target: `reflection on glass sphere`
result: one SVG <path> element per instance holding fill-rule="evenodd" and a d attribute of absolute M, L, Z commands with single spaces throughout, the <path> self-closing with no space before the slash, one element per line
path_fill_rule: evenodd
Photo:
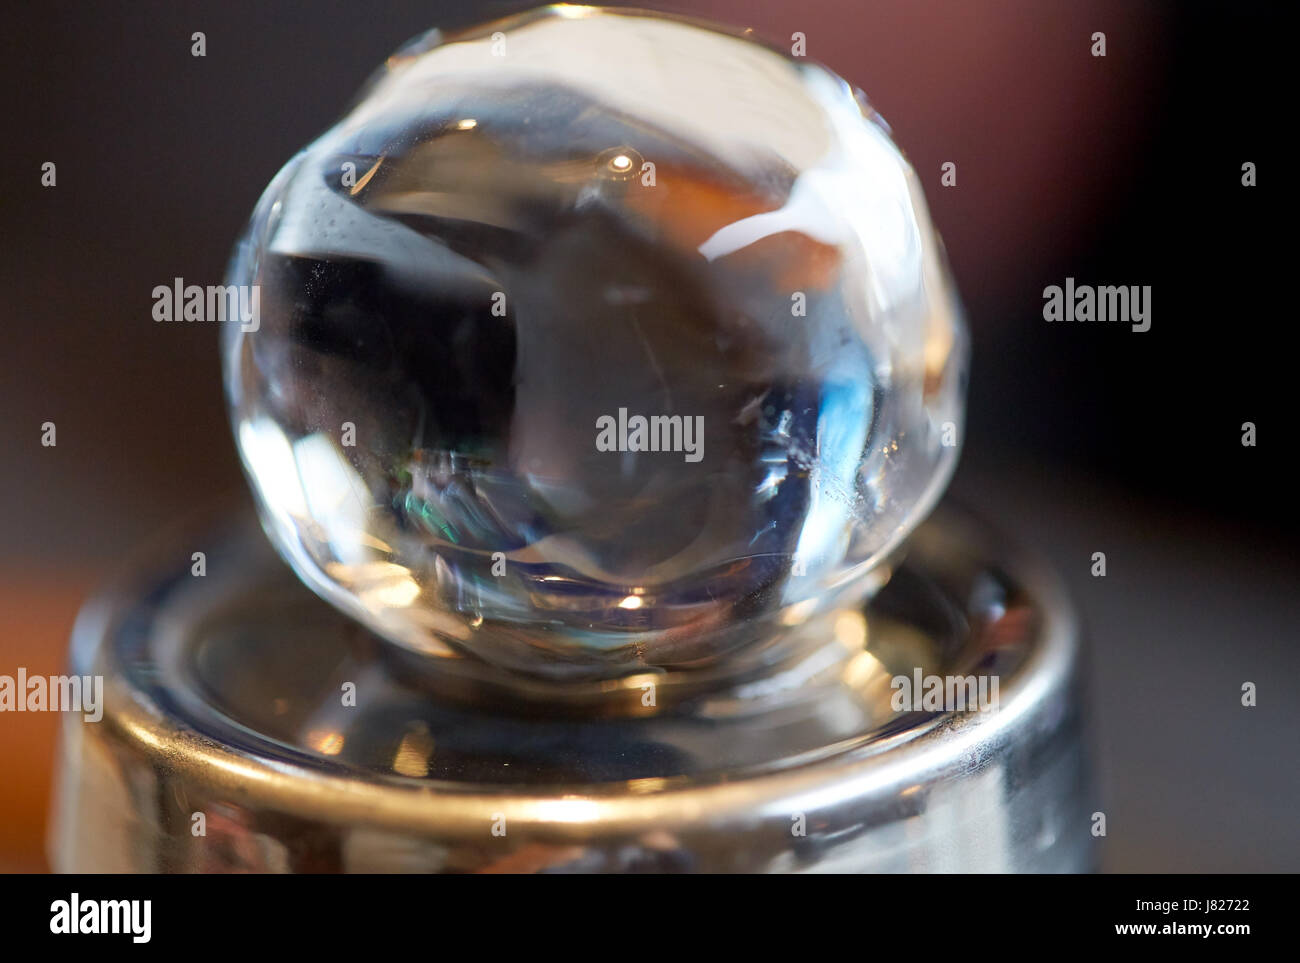
<path fill-rule="evenodd" d="M 236 438 L 272 541 L 314 591 L 381 634 L 427 654 L 491 664 L 531 676 L 586 679 L 712 663 L 759 649 L 815 613 L 868 591 L 878 567 L 938 498 L 955 460 L 967 351 L 956 298 L 914 174 L 866 103 L 829 71 L 731 34 L 655 14 L 552 7 L 454 36 L 426 35 L 391 58 L 349 114 L 284 168 L 268 188 L 232 261 L 229 283 L 260 286 L 258 325 L 227 326 L 223 355 Z"/>

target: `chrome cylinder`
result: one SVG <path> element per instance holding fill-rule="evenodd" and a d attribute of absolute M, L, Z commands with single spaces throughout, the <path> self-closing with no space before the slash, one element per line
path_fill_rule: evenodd
<path fill-rule="evenodd" d="M 433 674 L 310 595 L 274 555 L 253 524 L 223 516 L 89 605 L 74 631 L 72 670 L 105 677 L 105 710 L 99 723 L 66 716 L 50 846 L 55 869 L 82 872 L 588 872 L 661 871 L 744 872 L 1081 871 L 1095 861 L 1075 618 L 1054 580 L 951 510 L 940 510 L 909 542 L 909 554 L 867 606 L 834 612 L 798 628 L 821 642 L 745 678 L 634 676 L 561 699 L 531 699 L 526 688 L 493 690 L 470 676 Z M 997 707 L 954 710 L 901 703 L 902 681 L 932 678 L 995 678 Z M 195 547 L 206 551 L 206 575 L 195 577 L 188 562 Z"/>

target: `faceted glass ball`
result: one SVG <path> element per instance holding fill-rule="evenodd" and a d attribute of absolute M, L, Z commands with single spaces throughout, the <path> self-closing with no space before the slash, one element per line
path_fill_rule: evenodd
<path fill-rule="evenodd" d="M 915 175 L 863 98 L 827 70 L 719 29 L 645 12 L 552 7 L 452 36 L 429 33 L 389 59 L 346 117 L 286 165 L 266 191 L 232 260 L 228 284 L 257 286 L 255 321 L 225 329 L 224 366 L 237 443 L 271 540 L 310 588 L 378 633 L 423 653 L 542 678 L 595 679 L 743 659 L 823 610 L 867 594 L 890 555 L 938 498 L 955 464 L 967 354 L 957 299 Z"/>

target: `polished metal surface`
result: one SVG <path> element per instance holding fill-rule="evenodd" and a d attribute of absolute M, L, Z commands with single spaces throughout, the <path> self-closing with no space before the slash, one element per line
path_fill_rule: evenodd
<path fill-rule="evenodd" d="M 434 674 L 316 600 L 277 560 L 251 522 L 223 517 L 88 607 L 74 632 L 73 671 L 106 676 L 103 721 L 66 718 L 50 855 L 57 870 L 101 872 L 570 871 L 1079 871 L 1095 864 L 1074 618 L 1051 578 L 994 544 L 963 516 L 942 510 L 920 529 L 890 580 L 865 609 L 846 609 L 790 628 L 810 638 L 798 656 L 750 677 L 720 679 L 645 673 L 566 696 L 531 699 L 526 688 L 487 689 L 472 678 Z M 890 679 L 925 673 L 993 675 L 1001 681 L 996 711 L 894 712 Z M 207 576 L 191 576 L 187 545 L 207 548 Z"/>

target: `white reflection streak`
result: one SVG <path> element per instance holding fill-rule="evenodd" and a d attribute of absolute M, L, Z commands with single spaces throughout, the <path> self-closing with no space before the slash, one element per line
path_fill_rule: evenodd
<path fill-rule="evenodd" d="M 764 238 L 784 232 L 800 233 L 821 243 L 861 252 L 870 290 L 871 308 L 885 314 L 918 291 L 923 279 L 919 233 L 908 206 L 910 193 L 905 165 L 901 165 L 897 150 L 878 127 L 863 124 L 855 104 L 845 99 L 829 78 L 808 77 L 810 86 L 829 85 L 832 89 L 819 91 L 818 99 L 831 118 L 838 147 L 796 178 L 785 204 L 779 209 L 753 215 L 723 226 L 699 246 L 699 253 L 710 262 L 733 253 Z"/>
<path fill-rule="evenodd" d="M 366 491 L 365 483 L 328 435 L 319 432 L 299 439 L 294 445 L 293 452 L 302 491 L 311 517 L 325 532 L 335 557 L 348 564 L 368 561 L 372 554 L 360 537 L 366 527 L 367 506 L 361 493 Z"/>

